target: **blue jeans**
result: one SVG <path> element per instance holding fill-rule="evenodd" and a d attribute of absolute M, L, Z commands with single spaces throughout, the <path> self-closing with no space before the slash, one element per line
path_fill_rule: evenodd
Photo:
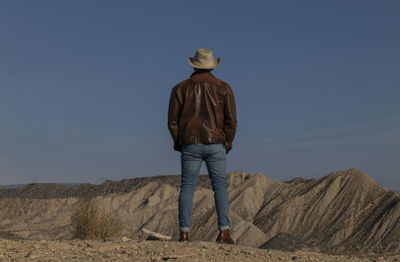
<path fill-rule="evenodd" d="M 225 145 L 221 144 L 192 144 L 190 145 L 182 146 L 181 155 L 181 188 L 179 198 L 179 226 L 181 231 L 189 232 L 193 198 L 202 162 L 204 160 L 206 164 L 214 193 L 215 204 L 218 217 L 218 226 L 220 230 L 226 229 L 230 229 L 229 212 L 229 199 L 227 189 L 226 158 L 226 152 Z"/>

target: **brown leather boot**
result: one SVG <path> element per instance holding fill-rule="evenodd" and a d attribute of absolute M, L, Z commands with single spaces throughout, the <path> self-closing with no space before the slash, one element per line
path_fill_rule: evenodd
<path fill-rule="evenodd" d="M 179 242 L 189 242 L 189 232 L 186 232 L 180 231 L 180 237 Z"/>
<path fill-rule="evenodd" d="M 226 230 L 220 230 L 219 234 L 216 240 L 217 244 L 218 243 L 235 244 L 235 242 L 232 238 L 230 234 L 230 230 L 228 229 L 224 229 Z"/>

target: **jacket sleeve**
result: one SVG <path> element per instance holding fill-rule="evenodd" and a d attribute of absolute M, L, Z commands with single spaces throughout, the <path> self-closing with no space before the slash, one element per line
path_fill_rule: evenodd
<path fill-rule="evenodd" d="M 232 144 L 236 131 L 237 126 L 236 111 L 236 106 L 233 92 L 230 86 L 227 83 L 226 93 L 224 99 L 224 123 L 223 130 L 225 134 L 226 138 L 226 144 L 225 142 L 227 154 L 232 148 Z"/>
<path fill-rule="evenodd" d="M 181 147 L 179 144 L 179 123 L 180 109 L 180 105 L 179 100 L 176 93 L 176 87 L 174 87 L 171 92 L 170 101 L 169 100 L 168 119 L 168 128 L 174 142 L 174 150 L 177 151 L 181 151 Z"/>

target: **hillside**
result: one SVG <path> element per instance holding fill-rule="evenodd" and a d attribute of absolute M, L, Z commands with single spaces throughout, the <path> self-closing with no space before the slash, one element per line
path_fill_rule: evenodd
<path fill-rule="evenodd" d="M 284 182 L 273 180 L 262 174 L 249 174 L 242 172 L 231 172 L 228 177 L 233 237 L 242 245 L 267 249 L 281 249 L 302 250 L 332 253 L 355 253 L 359 252 L 394 253 L 400 251 L 400 195 L 378 185 L 362 171 L 351 169 L 330 174 L 317 179 L 308 180 L 299 178 Z M 113 181 L 107 181 L 100 185 L 83 184 L 72 187 L 54 184 L 31 184 L 20 188 L 0 190 L 0 236 L 7 238 L 23 238 L 27 239 L 66 240 L 71 238 L 70 216 L 78 204 L 80 197 L 91 197 L 100 206 L 114 213 L 119 219 L 123 228 L 122 235 L 138 239 L 145 238 L 140 229 L 145 228 L 178 238 L 178 222 L 177 204 L 179 192 L 180 176 L 171 175 Z M 208 177 L 201 175 L 194 198 L 191 235 L 191 240 L 214 241 L 218 233 L 213 196 Z"/>

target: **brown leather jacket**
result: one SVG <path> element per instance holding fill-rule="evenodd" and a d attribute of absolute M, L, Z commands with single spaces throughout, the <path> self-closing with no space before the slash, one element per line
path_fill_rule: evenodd
<path fill-rule="evenodd" d="M 176 85 L 172 90 L 170 98 L 168 114 L 168 125 L 169 131 L 174 141 L 174 150 L 181 151 L 181 146 L 196 143 L 210 144 L 215 143 L 222 143 L 225 145 L 227 154 L 231 149 L 237 126 L 236 113 L 236 107 L 233 92 L 229 85 L 213 76 L 210 72 L 200 70 L 193 73 L 190 78 Z"/>

